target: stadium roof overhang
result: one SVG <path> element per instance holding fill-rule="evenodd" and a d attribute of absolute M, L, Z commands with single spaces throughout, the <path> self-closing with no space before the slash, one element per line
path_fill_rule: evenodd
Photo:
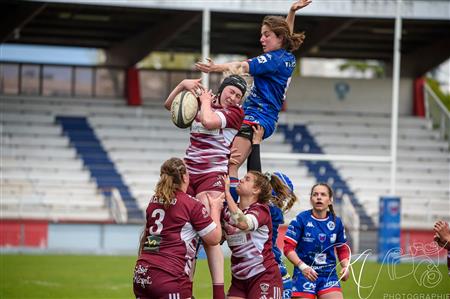
<path fill-rule="evenodd" d="M 202 11 L 192 10 L 163 9 L 152 7 L 128 7 L 75 3 L 11 1 L 1 3 L 1 22 L 0 37 L 2 43 L 72 46 L 99 48 L 105 49 L 109 59 L 107 63 L 117 65 L 133 65 L 152 51 L 191 52 L 201 53 Z M 362 59 L 374 59 L 384 61 L 389 66 L 393 59 L 394 18 L 373 18 L 353 16 L 340 16 L 298 15 L 295 24 L 296 31 L 305 31 L 308 37 L 301 49 L 296 52 L 297 56 L 308 57 Z M 441 20 L 421 18 L 423 19 L 403 19 L 403 29 L 401 50 L 402 56 L 402 75 L 412 77 L 421 75 L 444 61 L 450 57 L 450 19 Z M 240 54 L 251 56 L 261 53 L 259 41 L 260 24 L 265 14 L 241 12 L 223 12 L 211 11 L 210 54 Z"/>

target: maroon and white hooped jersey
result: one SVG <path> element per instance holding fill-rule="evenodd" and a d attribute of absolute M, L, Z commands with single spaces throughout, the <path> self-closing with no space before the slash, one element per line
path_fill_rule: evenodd
<path fill-rule="evenodd" d="M 220 106 L 214 105 L 212 110 L 221 118 L 221 128 L 210 130 L 207 129 L 200 123 L 198 114 L 191 126 L 190 137 L 190 144 L 187 150 L 184 159 L 187 165 L 189 172 L 193 174 L 201 174 L 207 172 L 228 172 L 228 163 L 230 152 L 231 143 L 238 132 L 241 126 L 244 116 L 244 112 L 240 106 L 230 106 L 224 109 Z"/>
<path fill-rule="evenodd" d="M 151 199 L 146 211 L 146 216 L 145 243 L 139 258 L 145 260 L 153 267 L 165 269 L 172 275 L 178 277 L 185 274 L 190 276 L 199 237 L 204 236 L 215 229 L 216 225 L 201 202 L 183 192 L 178 191 L 169 208 L 165 209 L 159 198 L 153 196 Z"/>
<path fill-rule="evenodd" d="M 270 267 L 277 264 L 272 250 L 272 225 L 269 207 L 265 204 L 255 203 L 242 211 L 245 215 L 249 216 L 254 225 L 253 231 L 243 231 L 232 225 L 231 214 L 227 206 L 222 213 L 222 226 L 225 232 L 225 237 L 232 253 L 231 260 L 231 270 L 234 277 L 241 280 L 250 278 L 266 270 Z"/>

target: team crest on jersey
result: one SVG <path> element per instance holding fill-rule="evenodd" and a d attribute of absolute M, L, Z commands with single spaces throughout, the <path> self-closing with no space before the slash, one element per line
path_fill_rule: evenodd
<path fill-rule="evenodd" d="M 310 227 L 314 228 L 314 224 L 313 226 L 312 222 L 309 221 L 306 226 L 309 227 Z"/>
<path fill-rule="evenodd" d="M 326 240 L 326 235 L 323 233 L 319 233 L 318 238 L 321 243 L 325 242 Z"/>
<path fill-rule="evenodd" d="M 328 229 L 330 230 L 334 230 L 335 228 L 335 223 L 333 221 L 329 221 L 327 224 Z"/>
<path fill-rule="evenodd" d="M 266 295 L 268 294 L 269 284 L 265 283 L 261 283 L 260 286 L 261 291 L 261 295 Z"/>

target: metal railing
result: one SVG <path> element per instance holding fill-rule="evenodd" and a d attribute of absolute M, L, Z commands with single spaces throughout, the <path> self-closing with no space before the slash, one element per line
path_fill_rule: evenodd
<path fill-rule="evenodd" d="M 112 190 L 111 188 L 111 194 L 109 204 L 110 213 L 112 218 L 117 223 L 126 223 L 128 219 L 127 212 L 127 210 L 121 196 L 119 191 L 117 188 L 113 188 Z"/>
<path fill-rule="evenodd" d="M 345 223 L 346 229 L 349 233 L 350 237 L 352 241 L 352 254 L 356 254 L 359 253 L 360 237 L 359 239 L 360 227 L 360 220 L 359 215 L 355 208 L 350 199 L 347 195 L 342 196 L 341 211 L 340 213 L 343 223 Z"/>
<path fill-rule="evenodd" d="M 450 149 L 450 113 L 439 98 L 427 83 L 424 86 L 424 93 L 425 103 L 426 117 L 431 120 L 433 129 L 439 129 L 439 135 L 441 139 L 447 140 L 448 145 L 448 149 Z"/>

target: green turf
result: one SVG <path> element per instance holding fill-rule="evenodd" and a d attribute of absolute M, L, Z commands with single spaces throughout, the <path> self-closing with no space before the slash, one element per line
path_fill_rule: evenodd
<path fill-rule="evenodd" d="M 39 298 L 133 298 L 131 277 L 136 257 L 55 255 L 0 255 L 0 298 L 14 299 Z M 365 264 L 361 272 L 361 263 L 355 264 L 356 279 L 362 273 L 360 281 L 359 296 L 357 285 L 353 279 L 343 284 L 345 299 L 360 298 L 388 299 L 409 298 L 413 299 L 426 298 L 450 298 L 446 295 L 450 290 L 450 278 L 447 274 L 447 267 L 442 264 L 436 267 L 432 264 L 418 261 L 414 263 L 396 265 L 392 269 L 393 274 L 389 275 L 388 267 L 369 262 Z M 210 299 L 211 295 L 209 274 L 206 261 L 200 259 L 195 277 L 194 294 L 197 299 Z M 226 287 L 229 285 L 230 276 L 226 270 Z M 226 269 L 230 268 L 228 258 L 225 264 Z"/>

